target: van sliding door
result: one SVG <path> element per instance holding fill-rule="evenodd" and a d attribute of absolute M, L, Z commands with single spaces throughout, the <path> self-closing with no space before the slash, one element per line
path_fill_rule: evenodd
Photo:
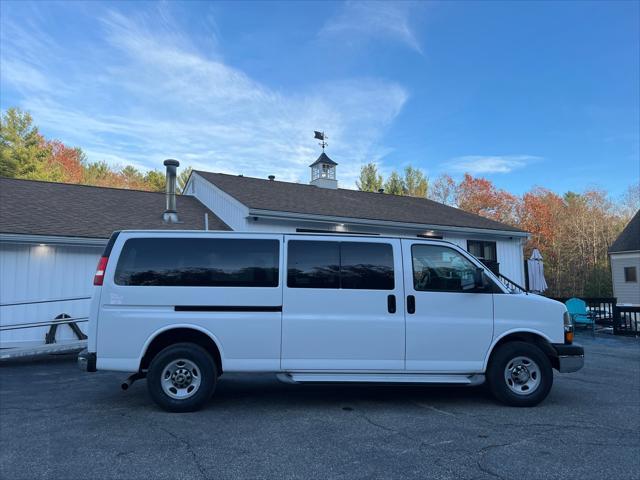
<path fill-rule="evenodd" d="M 405 352 L 405 326 L 402 263 L 400 241 L 396 239 L 371 238 L 361 239 L 314 236 L 286 236 L 285 241 L 285 278 L 283 296 L 282 348 L 281 368 L 288 371 L 314 370 L 325 371 L 330 370 L 357 371 L 370 370 L 404 370 Z"/>

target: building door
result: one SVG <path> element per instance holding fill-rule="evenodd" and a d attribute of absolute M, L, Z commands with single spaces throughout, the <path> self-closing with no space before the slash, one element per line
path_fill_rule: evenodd
<path fill-rule="evenodd" d="M 404 259 L 405 291 L 407 304 L 406 325 L 406 369 L 416 371 L 463 373 L 480 372 L 493 336 L 493 286 L 490 279 L 483 276 L 485 284 L 482 288 L 476 288 L 474 279 L 478 266 L 458 250 L 447 245 L 407 240 L 402 240 Z"/>
<path fill-rule="evenodd" d="M 286 237 L 285 259 L 286 277 L 283 293 L 282 346 L 281 365 L 284 370 L 342 370 L 346 371 L 383 370 L 404 370 L 405 350 L 405 329 L 402 260 L 399 240 L 376 238 L 357 239 L 346 237 L 308 237 L 297 235 Z"/>

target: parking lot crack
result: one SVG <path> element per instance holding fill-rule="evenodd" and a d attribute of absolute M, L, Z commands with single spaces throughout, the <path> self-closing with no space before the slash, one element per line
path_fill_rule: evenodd
<path fill-rule="evenodd" d="M 503 447 L 507 447 L 515 445 L 523 442 L 525 440 L 520 440 L 520 441 L 508 443 L 500 444 L 494 444 L 483 447 L 479 450 L 480 456 L 476 463 L 479 470 L 486 474 L 498 479 L 502 480 L 506 480 L 506 478 L 497 473 L 487 466 L 483 464 L 486 456 L 491 450 Z"/>
<path fill-rule="evenodd" d="M 202 478 L 207 479 L 209 478 L 206 473 L 204 469 L 200 464 L 197 455 L 189 441 L 179 436 L 173 432 L 166 428 L 156 424 L 154 426 L 160 430 L 161 430 L 182 444 L 191 455 L 194 461 L 194 463 L 200 474 Z"/>
<path fill-rule="evenodd" d="M 411 402 L 418 406 L 422 408 L 428 409 L 440 414 L 450 416 L 457 417 L 457 415 L 451 412 L 435 407 L 431 405 L 425 404 L 418 402 Z"/>
<path fill-rule="evenodd" d="M 406 433 L 401 431 L 381 424 L 373 420 L 363 413 L 360 413 L 359 416 L 371 425 L 388 432 L 397 435 L 413 442 L 418 443 L 418 448 L 428 445 L 425 442 L 418 438 L 412 436 Z"/>

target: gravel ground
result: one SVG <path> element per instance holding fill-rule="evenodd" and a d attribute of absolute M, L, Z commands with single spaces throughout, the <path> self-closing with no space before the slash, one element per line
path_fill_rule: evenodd
<path fill-rule="evenodd" d="M 78 371 L 73 356 L 67 355 L 32 361 L 17 361 L 0 365 L 0 478 L 5 479 L 164 479 L 236 479 L 329 479 L 409 478 L 422 479 L 637 479 L 640 471 L 640 343 L 636 340 L 603 335 L 595 339 L 583 335 L 579 340 L 586 347 L 586 368 L 574 374 L 556 374 L 554 388 L 545 402 L 530 410 L 498 406 L 483 388 L 330 385 L 289 385 L 278 383 L 272 375 L 226 375 L 221 378 L 216 395 L 205 410 L 188 414 L 168 414 L 158 409 L 148 397 L 144 380 L 136 383 L 126 392 L 119 390 L 124 374 L 101 372 L 91 374 Z"/>

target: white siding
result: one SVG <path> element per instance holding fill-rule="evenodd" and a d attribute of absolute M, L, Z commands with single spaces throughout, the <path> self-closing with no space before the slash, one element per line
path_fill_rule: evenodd
<path fill-rule="evenodd" d="M 247 231 L 247 221 L 248 209 L 242 204 L 226 193 L 216 187 L 196 173 L 193 173 L 190 178 L 189 183 L 186 189 L 186 193 L 195 197 L 212 211 L 234 231 Z"/>
<path fill-rule="evenodd" d="M 523 287 L 525 286 L 524 265 L 524 258 L 522 242 L 518 237 L 513 239 L 502 239 L 497 241 L 497 257 L 500 264 L 500 272 L 504 275 Z"/>
<path fill-rule="evenodd" d="M 617 304 L 625 304 L 640 305 L 640 282 L 625 282 L 624 273 L 624 268 L 635 266 L 637 279 L 640 280 L 640 252 L 634 253 L 623 253 L 617 254 L 613 253 L 610 255 L 612 276 L 614 295 L 617 299 Z"/>
<path fill-rule="evenodd" d="M 92 247 L 1 243 L 0 248 L 0 305 L 13 303 L 86 296 L 91 294 L 92 280 L 102 247 Z M 63 312 L 75 317 L 83 317 L 88 315 L 89 300 L 70 301 L 0 307 L 0 325 L 48 321 Z M 5 347 L 19 344 L 34 343 L 43 343 L 48 327 L 5 331 L 0 334 L 0 346 Z M 75 337 L 68 326 L 58 326 L 57 339 L 71 339 Z M 80 323 L 81 329 L 86 330 L 86 323 Z"/>

